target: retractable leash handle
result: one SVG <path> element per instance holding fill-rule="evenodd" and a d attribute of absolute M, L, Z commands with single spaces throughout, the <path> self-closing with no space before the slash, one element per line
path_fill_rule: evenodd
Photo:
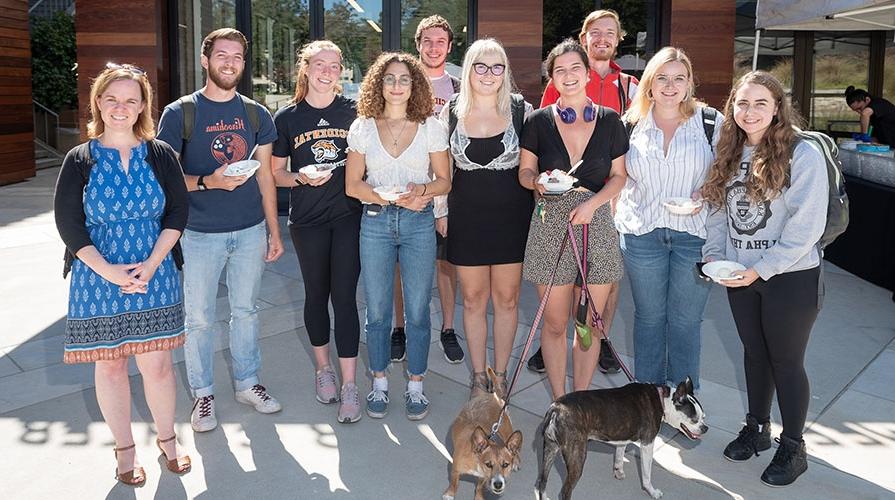
<path fill-rule="evenodd" d="M 591 312 L 594 319 L 594 326 L 598 327 L 602 338 L 606 340 L 606 344 L 609 348 L 613 356 L 619 364 L 630 382 L 636 381 L 630 371 L 622 361 L 605 331 L 601 315 L 597 311 L 586 283 L 586 279 L 584 279 L 582 285 L 582 295 L 586 295 L 587 299 L 590 304 Z M 570 221 L 567 226 L 567 236 L 571 241 L 576 263 L 582 276 L 586 276 L 584 273 L 584 266 L 582 263 L 582 255 L 578 248 L 574 236 L 573 227 Z"/>

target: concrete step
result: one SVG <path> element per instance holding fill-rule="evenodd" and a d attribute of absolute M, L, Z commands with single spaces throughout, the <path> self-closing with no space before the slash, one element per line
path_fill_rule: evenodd
<path fill-rule="evenodd" d="M 35 165 L 37 170 L 57 167 L 62 164 L 62 159 L 50 156 L 51 157 L 36 158 Z"/>

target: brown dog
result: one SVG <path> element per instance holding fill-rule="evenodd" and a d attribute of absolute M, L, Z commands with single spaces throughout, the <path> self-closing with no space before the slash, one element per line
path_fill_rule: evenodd
<path fill-rule="evenodd" d="M 489 439 L 492 426 L 497 420 L 504 401 L 495 392 L 481 392 L 475 394 L 466 404 L 452 424 L 451 431 L 453 450 L 450 483 L 443 495 L 443 500 L 454 500 L 460 475 L 472 475 L 478 479 L 475 492 L 475 500 L 484 500 L 484 488 L 486 484 L 492 493 L 499 495 L 505 491 L 506 482 L 512 471 L 518 470 L 521 462 L 520 453 L 523 437 L 521 431 L 513 431 L 509 413 L 505 415 L 495 440 Z M 495 387 L 495 374 L 489 366 L 487 372 L 491 387 Z"/>

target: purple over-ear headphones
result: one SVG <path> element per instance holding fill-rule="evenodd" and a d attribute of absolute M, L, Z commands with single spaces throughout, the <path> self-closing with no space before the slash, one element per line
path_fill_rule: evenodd
<path fill-rule="evenodd" d="M 563 123 L 570 124 L 574 123 L 577 119 L 577 113 L 573 107 L 563 108 L 559 100 L 556 104 L 560 119 Z M 588 105 L 584 108 L 583 115 L 584 122 L 593 122 L 596 118 L 596 107 L 590 99 L 588 99 Z"/>

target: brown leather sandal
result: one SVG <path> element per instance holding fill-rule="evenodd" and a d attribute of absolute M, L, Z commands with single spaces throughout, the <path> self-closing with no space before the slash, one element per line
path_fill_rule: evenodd
<path fill-rule="evenodd" d="M 146 476 L 143 468 L 138 466 L 133 469 L 119 474 L 117 466 L 115 472 L 117 481 L 129 486 L 140 487 L 144 485 L 146 480 Z M 114 448 L 115 457 L 117 462 L 117 456 L 118 452 L 123 452 L 135 448 L 135 444 L 126 447 Z"/>
<path fill-rule="evenodd" d="M 471 387 L 470 398 L 471 398 L 478 394 L 483 393 L 490 393 L 491 391 L 490 383 L 485 372 L 474 372 L 472 376 L 471 383 Z"/>
<path fill-rule="evenodd" d="M 161 452 L 161 457 L 165 460 L 167 469 L 171 472 L 177 474 L 183 474 L 191 470 L 191 461 L 189 456 L 177 457 L 173 459 L 168 459 L 166 453 L 162 447 L 162 443 L 166 443 L 176 439 L 176 434 L 169 438 L 162 440 L 157 438 L 156 442 L 158 447 Z"/>

